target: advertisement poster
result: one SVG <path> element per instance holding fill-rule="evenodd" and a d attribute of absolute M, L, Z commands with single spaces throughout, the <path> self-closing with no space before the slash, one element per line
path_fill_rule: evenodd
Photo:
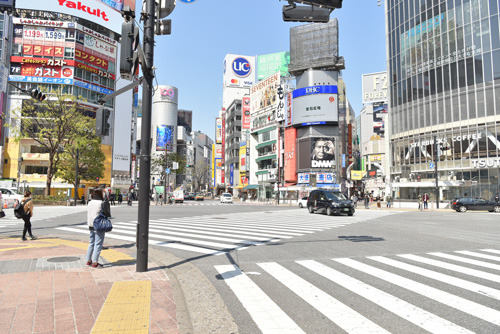
<path fill-rule="evenodd" d="M 172 148 L 174 131 L 173 126 L 162 125 L 158 125 L 157 127 L 156 140 L 156 151 L 165 151 L 166 149 L 171 152 Z"/>
<path fill-rule="evenodd" d="M 250 97 L 246 96 L 242 98 L 242 129 L 250 129 L 251 118 L 250 113 L 251 115 L 250 108 Z"/>
<path fill-rule="evenodd" d="M 285 182 L 297 182 L 296 154 L 296 148 L 297 128 L 290 127 L 285 129 L 284 134 L 284 176 Z"/>
<path fill-rule="evenodd" d="M 279 123 L 280 122 L 285 120 L 285 114 L 286 110 L 285 105 L 286 107 L 286 102 L 283 85 L 279 85 L 277 92 L 278 100 L 276 110 L 276 119 Z"/>
<path fill-rule="evenodd" d="M 282 52 L 258 56 L 258 80 L 261 80 L 279 71 L 281 76 L 285 76 L 289 75 L 288 71 L 288 67 L 290 63 L 290 52 Z"/>
<path fill-rule="evenodd" d="M 288 92 L 286 98 L 286 125 L 287 127 L 292 125 L 292 105 L 293 107 L 292 98 L 292 92 Z"/>
<path fill-rule="evenodd" d="M 216 118 L 216 131 L 215 135 L 216 143 L 220 144 L 221 142 L 222 144 L 222 118 L 218 117 L 220 118 Z"/>
<path fill-rule="evenodd" d="M 335 149 L 334 138 L 326 138 L 313 138 L 311 142 L 311 168 L 332 168 L 335 164 Z"/>
<path fill-rule="evenodd" d="M 280 76 L 279 72 L 270 76 L 251 87 L 250 91 L 251 101 L 251 114 L 252 114 L 268 107 L 274 107 L 278 102 L 278 88 L 280 85 Z"/>

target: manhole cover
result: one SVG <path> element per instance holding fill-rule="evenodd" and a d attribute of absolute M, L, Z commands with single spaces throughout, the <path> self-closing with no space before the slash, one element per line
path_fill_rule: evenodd
<path fill-rule="evenodd" d="M 51 258 L 46 261 L 48 262 L 70 262 L 79 261 L 80 259 L 80 257 L 54 257 L 56 258 Z"/>

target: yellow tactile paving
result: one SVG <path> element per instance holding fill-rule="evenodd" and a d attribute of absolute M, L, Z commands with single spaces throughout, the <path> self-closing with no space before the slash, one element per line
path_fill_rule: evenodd
<path fill-rule="evenodd" d="M 128 333 L 147 334 L 149 331 L 150 313 L 151 297 L 151 281 L 124 281 L 114 283 L 101 310 L 92 330 L 90 334 L 109 333 Z"/>
<path fill-rule="evenodd" d="M 135 261 L 134 258 L 122 252 L 114 250 L 109 249 L 101 251 L 101 256 L 111 263 L 123 262 L 128 261 Z M 64 245 L 85 250 L 89 249 L 88 248 L 88 243 L 86 243 L 61 239 L 43 239 L 39 241 L 47 242 L 58 245 Z"/>

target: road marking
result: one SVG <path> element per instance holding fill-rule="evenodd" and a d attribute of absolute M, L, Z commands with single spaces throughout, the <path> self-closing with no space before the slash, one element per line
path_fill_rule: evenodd
<path fill-rule="evenodd" d="M 445 333 L 474 333 L 453 323 L 415 306 L 405 301 L 351 277 L 336 270 L 325 266 L 315 261 L 309 260 L 296 262 L 337 284 L 386 309 L 408 321 L 432 333 L 440 334 Z"/>
<path fill-rule="evenodd" d="M 489 287 L 471 282 L 448 275 L 439 273 L 434 271 L 422 268 L 402 262 L 379 256 L 367 257 L 370 259 L 391 266 L 421 275 L 427 277 L 452 285 L 483 295 L 500 300 L 500 291 Z"/>
<path fill-rule="evenodd" d="M 109 333 L 130 333 L 145 334 L 149 333 L 151 294 L 151 281 L 123 281 L 114 283 L 105 301 L 91 332 L 92 334 Z"/>
<path fill-rule="evenodd" d="M 235 265 L 219 265 L 221 266 L 214 266 L 248 312 L 259 328 L 265 334 L 292 334 L 306 333 L 284 312 L 245 274 Z"/>
<path fill-rule="evenodd" d="M 258 263 L 258 265 L 285 286 L 320 312 L 337 325 L 349 333 L 390 333 L 374 323 L 360 314 L 298 276 L 276 263 Z"/>
<path fill-rule="evenodd" d="M 454 252 L 457 253 L 470 256 L 482 258 L 495 261 L 500 261 L 500 257 L 483 254 L 474 252 L 466 251 L 458 251 Z"/>
<path fill-rule="evenodd" d="M 368 274 L 396 285 L 413 292 L 434 300 L 468 314 L 472 315 L 496 325 L 500 325 L 500 311 L 495 310 L 490 308 L 429 286 L 403 277 L 351 259 L 344 258 L 342 259 L 332 259 L 335 261 L 343 264 L 357 270 Z"/>
<path fill-rule="evenodd" d="M 448 259 L 475 265 L 478 266 L 484 267 L 497 270 L 500 270 L 500 265 L 493 264 L 486 262 L 474 260 L 462 257 L 460 257 L 448 254 L 436 252 L 432 253 L 428 253 L 428 254 Z"/>
<path fill-rule="evenodd" d="M 472 276 L 500 283 L 500 275 L 493 274 L 473 269 L 460 266 L 453 264 L 448 263 L 415 255 L 407 254 L 402 255 L 397 255 L 400 257 L 427 264 L 439 267 L 443 269 L 451 270 Z"/>

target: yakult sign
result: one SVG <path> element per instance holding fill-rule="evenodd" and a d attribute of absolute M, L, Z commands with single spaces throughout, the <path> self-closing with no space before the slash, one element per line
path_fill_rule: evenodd
<path fill-rule="evenodd" d="M 16 8 L 21 9 L 26 9 L 47 11 L 66 14 L 85 19 L 89 21 L 94 22 L 111 30 L 117 33 L 121 33 L 121 25 L 123 21 L 120 12 L 114 10 L 109 7 L 100 1 L 94 0 L 83 0 L 79 1 L 61 0 L 47 0 L 43 1 L 37 0 L 16 0 Z"/>

